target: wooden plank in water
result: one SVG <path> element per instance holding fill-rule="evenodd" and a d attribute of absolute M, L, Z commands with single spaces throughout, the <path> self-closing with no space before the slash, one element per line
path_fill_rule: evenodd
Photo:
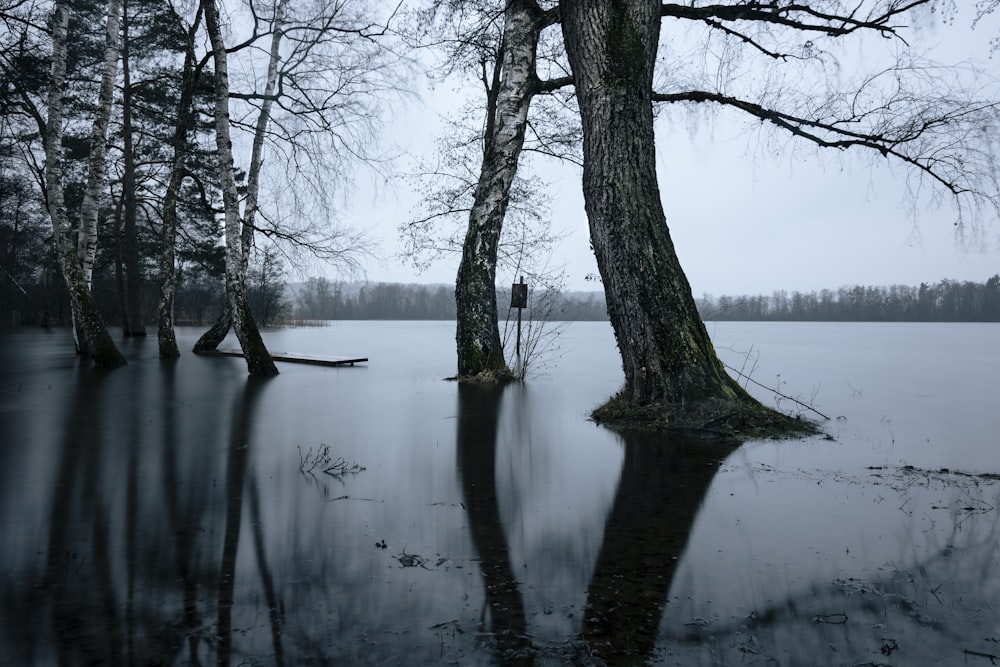
<path fill-rule="evenodd" d="M 272 352 L 271 357 L 274 361 L 324 366 L 353 366 L 357 363 L 367 362 L 369 358 L 304 355 L 281 352 Z M 220 350 L 202 352 L 201 354 L 224 356 L 244 357 L 243 351 L 236 349 L 218 349 Z"/>

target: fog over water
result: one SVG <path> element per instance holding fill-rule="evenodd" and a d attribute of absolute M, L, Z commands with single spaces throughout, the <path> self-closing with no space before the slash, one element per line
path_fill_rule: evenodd
<path fill-rule="evenodd" d="M 368 363 L 342 369 L 283 364 L 276 379 L 249 380 L 242 359 L 184 356 L 178 362 L 161 362 L 153 339 L 124 344 L 129 366 L 107 373 L 75 358 L 67 331 L 0 331 L 0 516 L 4 537 L 0 552 L 0 652 L 17 664 L 156 662 L 168 664 L 508 664 L 616 664 L 646 660 L 660 664 L 840 664 L 949 664 L 1000 651 L 1000 517 L 1000 458 L 997 454 L 1000 324 L 715 323 L 708 328 L 725 363 L 831 417 L 821 424 L 828 437 L 727 446 L 646 433 L 616 433 L 588 421 L 587 413 L 619 387 L 622 373 L 608 323 L 575 323 L 559 331 L 533 378 L 501 390 L 443 380 L 454 373 L 454 324 L 437 322 L 338 322 L 330 326 L 268 330 L 264 338 L 273 352 L 369 357 Z M 323 450 L 355 471 L 328 475 L 309 464 Z M 749 389 L 768 404 L 799 412 L 798 404 L 752 384 Z M 200 330 L 180 329 L 181 349 L 190 349 Z"/>

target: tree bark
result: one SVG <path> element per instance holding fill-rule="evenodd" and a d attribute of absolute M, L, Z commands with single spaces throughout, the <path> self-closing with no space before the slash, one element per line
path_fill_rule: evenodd
<path fill-rule="evenodd" d="M 262 339 L 249 307 L 246 294 L 246 260 L 242 235 L 242 223 L 239 212 L 239 197 L 236 184 L 229 117 L 229 93 L 227 56 L 221 30 L 216 0 L 205 0 L 203 4 L 208 31 L 212 46 L 215 69 L 215 103 L 216 139 L 220 176 L 225 212 L 226 268 L 226 293 L 232 323 L 246 360 L 249 374 L 253 376 L 277 375 L 278 371 Z"/>
<path fill-rule="evenodd" d="M 65 88 L 69 14 L 68 1 L 60 0 L 55 5 L 52 33 L 53 48 L 48 95 L 48 115 L 45 140 L 45 169 L 47 204 L 53 227 L 56 248 L 64 278 L 68 288 L 74 317 L 89 354 L 98 366 L 117 367 L 126 364 L 126 360 L 114 343 L 93 301 L 90 289 L 72 237 L 71 227 L 66 211 L 62 180 L 63 176 L 63 103 L 62 99 Z"/>
<path fill-rule="evenodd" d="M 664 215 L 656 175 L 652 102 L 652 81 L 660 24 L 658 0 L 566 0 L 562 5 L 562 28 L 581 112 L 584 141 L 583 190 L 592 243 L 605 289 L 608 311 L 623 362 L 625 384 L 621 394 L 593 414 L 598 420 L 633 419 L 642 413 L 664 419 L 672 426 L 688 427 L 710 422 L 729 411 L 761 408 L 724 370 L 696 309 L 691 290 L 677 258 Z"/>
<path fill-rule="evenodd" d="M 123 237 L 125 268 L 124 292 L 123 332 L 126 337 L 143 337 L 147 335 L 143 320 L 141 304 L 142 288 L 142 278 L 139 266 L 138 236 L 136 222 L 136 169 L 134 143 L 132 133 L 132 95 L 129 56 L 129 21 L 127 0 L 120 0 L 122 4 L 122 47 L 121 51 L 123 84 L 122 123 L 124 166 L 122 188 L 123 186 L 124 212 Z"/>
<path fill-rule="evenodd" d="M 456 281 L 457 330 L 456 335 L 459 378 L 495 374 L 501 378 L 512 377 L 505 361 L 499 330 L 496 300 L 496 267 L 498 248 L 511 187 L 523 145 L 529 108 L 537 82 L 535 71 L 536 53 L 541 24 L 542 13 L 535 0 L 512 0 L 506 5 L 500 59 L 495 66 L 493 83 L 488 93 L 487 116 L 483 160 Z"/>
<path fill-rule="evenodd" d="M 81 259 L 84 276 L 88 289 L 92 287 L 92 274 L 97 248 L 97 227 L 100 198 L 106 172 L 106 154 L 107 132 L 111 111 L 119 55 L 121 0 L 108 0 L 104 61 L 104 65 L 97 106 L 91 132 L 87 184 L 82 201 L 78 241 L 78 251 Z"/>
<path fill-rule="evenodd" d="M 162 215 L 162 246 L 160 260 L 160 296 L 158 310 L 158 337 L 159 357 L 167 359 L 180 357 L 174 326 L 175 258 L 177 229 L 177 203 L 185 173 L 185 162 L 187 153 L 188 135 L 193 122 L 193 100 L 197 77 L 195 70 L 194 38 L 200 22 L 201 8 L 187 33 L 187 41 L 180 93 L 176 115 L 173 142 L 173 154 L 170 176 L 164 199 Z"/>

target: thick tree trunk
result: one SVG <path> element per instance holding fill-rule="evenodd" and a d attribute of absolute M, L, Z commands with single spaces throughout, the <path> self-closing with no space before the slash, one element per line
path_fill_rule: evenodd
<path fill-rule="evenodd" d="M 511 187 L 524 141 L 528 112 L 537 81 L 535 73 L 536 52 L 542 14 L 534 0 L 511 0 L 505 9 L 502 60 L 496 64 L 493 83 L 489 92 L 483 161 L 456 282 L 457 329 L 456 334 L 459 378 L 494 374 L 499 379 L 512 377 L 504 358 L 498 323 L 495 282 L 498 247 Z"/>
<path fill-rule="evenodd" d="M 63 275 L 69 291 L 74 318 L 82 334 L 88 351 L 95 363 L 100 366 L 113 367 L 125 365 L 126 361 L 111 338 L 96 308 L 74 243 L 65 205 L 63 186 L 62 96 L 65 88 L 66 70 L 66 43 L 69 20 L 68 2 L 64 0 L 56 3 L 52 28 L 53 49 L 48 96 L 48 116 L 45 139 L 47 204 L 52 222 L 56 247 Z"/>
<path fill-rule="evenodd" d="M 177 228 L 177 203 L 184 178 L 188 139 L 193 117 L 193 101 L 196 78 L 194 66 L 195 57 L 193 40 L 200 22 L 201 10 L 187 33 L 188 39 L 172 143 L 173 151 L 170 177 L 164 198 L 162 216 L 162 246 L 160 260 L 160 296 L 158 308 L 158 345 L 160 358 L 178 358 L 180 354 L 174 329 L 175 259 Z"/>
<path fill-rule="evenodd" d="M 212 45 L 216 79 L 215 98 L 216 141 L 225 213 L 226 263 L 226 293 L 233 326 L 241 345 L 250 375 L 257 376 L 277 375 L 278 371 L 262 339 L 249 307 L 246 294 L 246 261 L 241 232 L 242 223 L 239 212 L 239 198 L 236 185 L 230 131 L 228 98 L 229 94 L 227 59 L 215 0 L 206 0 L 203 4 L 209 34 Z"/>
<path fill-rule="evenodd" d="M 623 362 L 625 385 L 620 396 L 594 414 L 599 419 L 634 418 L 640 415 L 653 416 L 677 427 L 703 426 L 726 414 L 761 408 L 724 370 L 702 322 L 669 235 L 657 183 L 651 93 L 660 21 L 658 0 L 568 0 L 562 4 L 562 27 L 568 55 L 574 75 L 584 134 L 583 190 L 593 246 L 604 285 L 609 314 Z"/>

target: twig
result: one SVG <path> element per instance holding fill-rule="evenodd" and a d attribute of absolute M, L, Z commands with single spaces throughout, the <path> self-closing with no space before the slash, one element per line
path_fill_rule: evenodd
<path fill-rule="evenodd" d="M 751 382 L 762 388 L 772 392 L 776 395 L 789 400 L 804 408 L 813 412 L 826 420 L 830 419 L 829 417 L 818 410 L 814 407 L 796 398 L 789 396 L 773 388 L 763 384 L 744 374 L 740 371 L 729 365 L 724 363 L 725 368 L 734 372 L 748 382 Z"/>
<path fill-rule="evenodd" d="M 990 660 L 991 664 L 997 664 L 996 660 L 1000 660 L 1000 656 L 993 654 L 975 651 L 967 649 L 963 649 L 963 654 L 987 658 Z"/>

